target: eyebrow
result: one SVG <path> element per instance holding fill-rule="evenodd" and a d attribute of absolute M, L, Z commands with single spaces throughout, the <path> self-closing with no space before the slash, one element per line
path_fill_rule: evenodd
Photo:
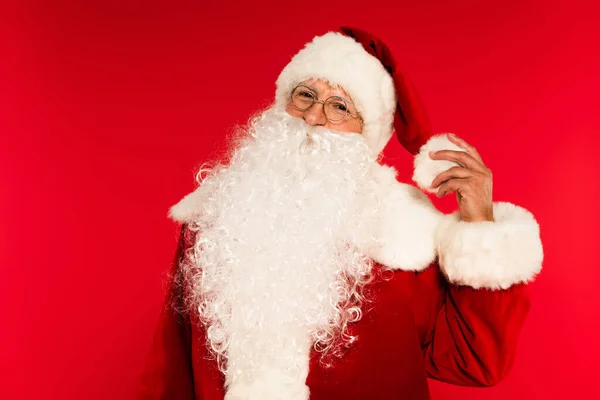
<path fill-rule="evenodd" d="M 301 82 L 302 83 L 298 84 L 306 87 L 312 90 L 313 92 L 318 93 L 318 90 L 313 86 L 307 83 Z M 349 103 L 353 105 L 355 104 L 350 100 L 346 98 L 343 96 L 338 95 L 330 96 L 331 97 L 339 97 L 341 98 L 348 103 Z"/>

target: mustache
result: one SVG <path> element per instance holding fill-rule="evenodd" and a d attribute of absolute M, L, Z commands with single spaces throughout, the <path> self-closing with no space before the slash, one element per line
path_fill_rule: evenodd
<path fill-rule="evenodd" d="M 336 148 L 345 143 L 356 139 L 359 134 L 357 133 L 345 132 L 336 131 L 319 126 L 307 126 L 305 136 L 299 146 L 300 153 L 304 155 L 315 155 L 321 153 L 332 153 Z"/>

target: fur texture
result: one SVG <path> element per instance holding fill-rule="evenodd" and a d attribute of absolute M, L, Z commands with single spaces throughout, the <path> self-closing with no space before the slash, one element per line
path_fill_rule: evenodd
<path fill-rule="evenodd" d="M 374 200 L 370 207 L 378 211 L 370 218 L 369 237 L 357 239 L 358 246 L 362 252 L 387 268 L 411 271 L 419 271 L 424 269 L 435 260 L 434 232 L 441 219 L 442 215 L 433 205 L 425 194 L 418 190 L 415 186 L 401 183 L 396 180 L 396 172 L 392 167 L 378 166 L 374 179 L 372 191 Z"/>
<path fill-rule="evenodd" d="M 541 270 L 543 258 L 543 252 L 538 225 L 534 217 L 528 210 L 509 203 L 499 202 L 494 204 L 495 222 L 474 222 L 468 223 L 460 221 L 458 211 L 445 217 L 436 232 L 436 244 L 441 269 L 451 283 L 461 285 L 467 285 L 476 288 L 505 289 L 515 284 L 531 282 Z"/>

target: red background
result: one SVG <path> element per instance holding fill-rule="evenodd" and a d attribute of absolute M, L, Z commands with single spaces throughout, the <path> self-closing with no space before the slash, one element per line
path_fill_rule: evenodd
<path fill-rule="evenodd" d="M 164 274 L 176 247 L 176 226 L 165 218 L 168 207 L 193 188 L 193 172 L 223 140 L 227 131 L 273 99 L 275 78 L 294 53 L 313 36 L 345 24 L 373 31 L 388 42 L 420 91 L 437 132 L 453 131 L 475 145 L 494 174 L 494 199 L 514 202 L 532 210 L 540 222 L 546 257 L 544 271 L 532 288 L 534 301 L 512 374 L 494 389 L 462 388 L 431 382 L 433 398 L 468 399 L 597 398 L 599 300 L 596 263 L 599 215 L 597 201 L 600 190 L 597 171 L 599 114 L 598 8 L 573 1 L 396 1 L 391 3 L 350 1 L 301 1 L 251 5 L 242 2 L 164 1 L 111 1 L 18 3 L 1 7 L 0 23 L 0 399 L 132 399 L 148 351 L 162 301 Z M 385 153 L 405 181 L 410 177 L 411 157 L 394 141 Z M 438 203 L 447 212 L 456 206 L 452 195 Z"/>

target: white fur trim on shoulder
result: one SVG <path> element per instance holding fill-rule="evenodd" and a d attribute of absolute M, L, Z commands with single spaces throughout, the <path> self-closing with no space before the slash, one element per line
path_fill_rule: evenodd
<path fill-rule="evenodd" d="M 415 157 L 414 162 L 414 173 L 412 179 L 420 188 L 429 193 L 437 193 L 439 187 L 435 188 L 431 188 L 431 184 L 437 175 L 458 164 L 454 162 L 446 160 L 434 160 L 430 158 L 429 153 L 431 151 L 447 150 L 466 151 L 450 141 L 445 133 L 431 137 L 422 147 L 419 152 Z"/>
<path fill-rule="evenodd" d="M 193 221 L 198 214 L 203 200 L 200 194 L 201 193 L 199 190 L 195 190 L 187 195 L 176 204 L 170 208 L 169 213 L 169 217 L 175 221 L 181 223 L 185 223 Z"/>
<path fill-rule="evenodd" d="M 432 204 L 427 196 L 414 186 L 398 182 L 396 178 L 396 172 L 392 167 L 378 166 L 379 170 L 375 175 L 375 187 L 374 191 L 376 204 L 369 206 L 376 210 L 372 223 L 373 228 L 369 231 L 369 237 L 362 238 L 359 248 L 362 252 L 381 264 L 391 269 L 398 269 L 410 271 L 420 271 L 428 267 L 436 258 L 434 237 L 435 231 L 443 215 Z"/>
<path fill-rule="evenodd" d="M 505 289 L 515 284 L 531 282 L 541 270 L 543 258 L 543 249 L 539 232 L 539 226 L 534 217 L 528 210 L 510 203 L 499 202 L 494 204 L 494 214 L 495 222 L 460 222 L 458 212 L 446 216 L 436 231 L 436 244 L 438 251 L 440 268 L 451 283 L 470 286 L 476 288 Z"/>

